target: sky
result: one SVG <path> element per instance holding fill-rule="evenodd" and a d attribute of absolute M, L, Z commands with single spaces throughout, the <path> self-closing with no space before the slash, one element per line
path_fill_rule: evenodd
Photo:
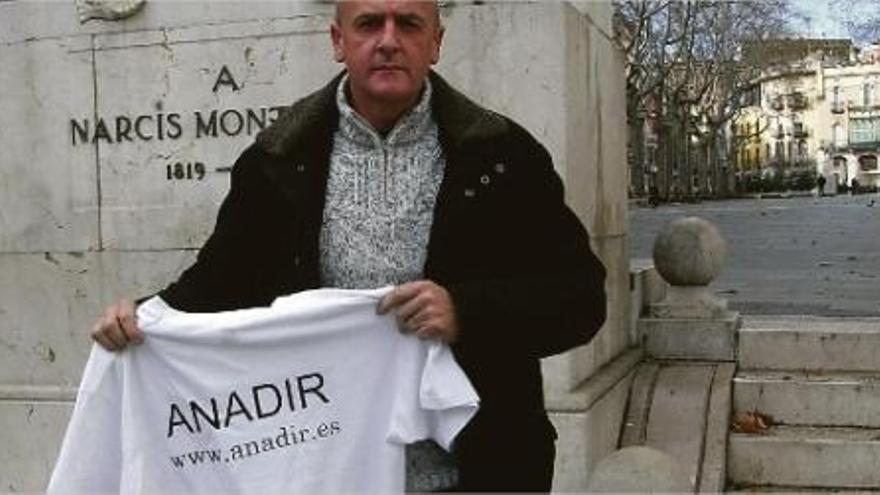
<path fill-rule="evenodd" d="M 820 37 L 835 38 L 848 37 L 845 27 L 837 14 L 833 12 L 833 7 L 828 0 L 795 0 L 794 3 L 802 13 L 809 17 L 808 22 L 800 22 L 795 24 L 795 28 L 801 35 L 812 37 Z"/>
<path fill-rule="evenodd" d="M 876 15 L 878 11 L 878 0 L 855 0 L 852 8 L 841 8 L 841 1 L 829 0 L 793 0 L 793 3 L 799 11 L 810 18 L 808 22 L 795 22 L 794 25 L 797 32 L 803 36 L 833 38 L 849 38 L 850 36 L 846 29 L 846 20 L 851 19 L 857 19 L 871 14 Z"/>

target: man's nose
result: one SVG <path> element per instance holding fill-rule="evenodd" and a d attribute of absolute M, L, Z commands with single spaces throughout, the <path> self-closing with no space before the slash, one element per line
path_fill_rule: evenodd
<path fill-rule="evenodd" d="M 399 44 L 397 28 L 393 19 L 388 19 L 384 24 L 379 41 L 378 48 L 383 51 L 394 51 L 398 49 L 400 45 Z"/>

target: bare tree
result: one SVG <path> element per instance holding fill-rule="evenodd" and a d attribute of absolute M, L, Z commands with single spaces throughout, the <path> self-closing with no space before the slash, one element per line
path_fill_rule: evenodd
<path fill-rule="evenodd" d="M 614 4 L 617 40 L 627 59 L 628 119 L 631 131 L 631 168 L 633 176 L 640 173 L 642 129 L 646 118 L 653 119 L 658 131 L 659 190 L 665 197 L 677 191 L 686 196 L 694 194 L 694 176 L 717 173 L 718 163 L 725 158 L 717 151 L 724 148 L 719 142 L 728 123 L 747 103 L 751 82 L 760 68 L 742 64 L 742 49 L 747 42 L 774 38 L 786 34 L 792 12 L 788 0 L 732 1 L 657 0 L 616 0 Z"/>

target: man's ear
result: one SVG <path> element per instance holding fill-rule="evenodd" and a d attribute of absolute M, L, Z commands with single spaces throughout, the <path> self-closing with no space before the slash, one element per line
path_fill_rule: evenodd
<path fill-rule="evenodd" d="M 345 58 L 344 43 L 341 29 L 336 22 L 331 23 L 330 31 L 334 54 L 334 60 L 337 62 L 344 62 Z"/>
<path fill-rule="evenodd" d="M 436 31 L 434 35 L 434 47 L 432 55 L 431 60 L 432 65 L 438 63 L 440 58 L 440 54 L 443 38 L 445 33 L 445 29 L 443 26 L 439 26 Z"/>

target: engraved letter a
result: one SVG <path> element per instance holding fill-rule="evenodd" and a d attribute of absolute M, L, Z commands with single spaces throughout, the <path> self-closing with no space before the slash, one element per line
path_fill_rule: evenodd
<path fill-rule="evenodd" d="M 219 86 L 224 85 L 230 86 L 233 91 L 240 91 L 240 86 L 236 82 L 228 68 L 224 65 L 221 70 L 217 78 L 213 87 L 213 92 L 217 92 Z"/>

